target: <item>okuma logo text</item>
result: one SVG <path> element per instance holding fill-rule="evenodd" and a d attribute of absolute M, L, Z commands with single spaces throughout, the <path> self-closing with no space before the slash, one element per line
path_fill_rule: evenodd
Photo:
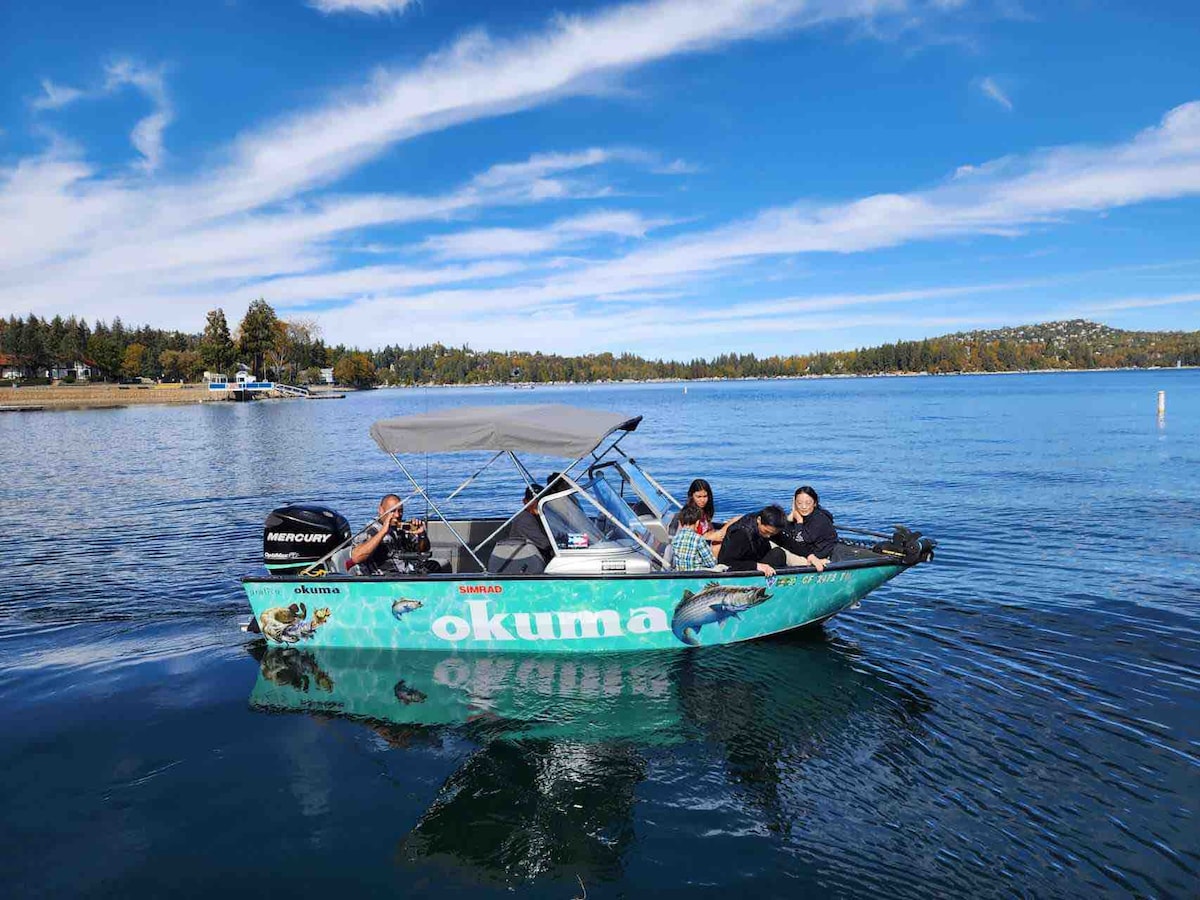
<path fill-rule="evenodd" d="M 443 640 L 457 642 L 470 638 L 477 641 L 521 641 L 591 639 L 602 637 L 617 637 L 627 634 L 644 634 L 670 630 L 667 612 L 654 606 L 633 608 L 624 618 L 615 610 L 580 610 L 576 611 L 489 613 L 490 600 L 467 600 L 467 617 L 448 615 L 436 619 L 432 625 L 433 634 Z"/>

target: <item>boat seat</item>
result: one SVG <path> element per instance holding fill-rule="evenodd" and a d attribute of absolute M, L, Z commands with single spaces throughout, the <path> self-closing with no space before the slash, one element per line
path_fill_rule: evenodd
<path fill-rule="evenodd" d="M 497 541 L 488 559 L 487 570 L 493 574 L 541 574 L 545 568 L 545 561 L 541 553 L 533 543 L 524 539 L 511 538 Z"/>
<path fill-rule="evenodd" d="M 326 561 L 324 565 L 328 573 L 332 575 L 339 575 L 354 574 L 351 564 L 351 547 L 347 546 L 338 550 Z"/>

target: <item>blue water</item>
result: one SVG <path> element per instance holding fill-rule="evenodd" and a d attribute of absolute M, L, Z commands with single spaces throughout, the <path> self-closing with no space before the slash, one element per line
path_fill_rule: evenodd
<path fill-rule="evenodd" d="M 780 896 L 1195 896 L 1200 870 L 1200 372 L 1180 371 L 733 383 L 502 389 L 376 391 L 334 400 L 0 415 L 0 556 L 7 564 L 0 594 L 0 766 L 4 774 L 0 860 L 5 896 L 269 896 L 340 891 L 420 897 L 468 890 L 475 896 L 587 897 L 734 895 Z M 365 660 L 357 673 L 316 658 L 265 656 L 236 629 L 247 613 L 237 577 L 258 570 L 263 515 L 284 500 L 321 499 L 362 523 L 382 492 L 402 487 L 398 472 L 365 433 L 373 419 L 453 405 L 554 401 L 644 414 L 646 421 L 626 446 L 671 489 L 706 476 L 723 514 L 788 500 L 797 484 L 812 483 L 840 523 L 882 528 L 901 521 L 938 539 L 938 559 L 901 576 L 817 632 L 756 644 L 538 668 L 534 702 L 514 701 L 513 660 L 472 659 L 479 703 L 457 720 L 423 721 L 419 697 L 404 705 L 405 717 L 334 714 L 320 704 L 332 679 L 362 678 L 362 687 L 442 677 L 461 661 L 416 656 Z M 511 512 L 516 482 L 501 468 L 453 511 Z M 444 496 L 465 476 L 467 463 L 416 457 L 413 472 Z M 276 684 L 298 697 L 294 712 L 256 702 L 256 691 Z M 1167 390 L 1167 418 L 1155 419 L 1156 391 Z"/>

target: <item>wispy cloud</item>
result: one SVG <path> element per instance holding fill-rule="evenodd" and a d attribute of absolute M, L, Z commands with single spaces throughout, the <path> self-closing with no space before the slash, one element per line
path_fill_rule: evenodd
<path fill-rule="evenodd" d="M 983 94 L 1007 110 L 1012 111 L 1014 107 L 1011 100 L 992 76 L 986 76 L 979 83 L 979 87 Z"/>
<path fill-rule="evenodd" d="M 581 216 L 560 220 L 542 228 L 519 229 L 513 228 L 489 228 L 460 231 L 455 233 L 430 237 L 424 243 L 424 248 L 445 259 L 514 256 L 526 256 L 545 253 L 573 245 L 593 237 L 604 235 L 628 238 L 640 238 L 645 236 L 648 230 L 666 223 L 662 220 L 648 220 L 636 212 L 600 210 Z"/>
<path fill-rule="evenodd" d="M 72 87 L 58 84 L 49 79 L 44 78 L 40 81 L 43 93 L 31 101 L 31 106 L 37 110 L 50 110 L 59 109 L 69 105 L 85 96 L 85 91 Z"/>
<path fill-rule="evenodd" d="M 1147 296 L 1129 297 L 1080 305 L 1063 311 L 1062 315 L 1075 317 L 1103 315 L 1109 313 L 1135 309 L 1145 309 L 1196 303 L 1200 303 L 1200 293 L 1189 292 L 1157 296 Z"/>
<path fill-rule="evenodd" d="M 582 161 L 548 154 L 522 162 L 523 170 L 495 168 L 448 199 L 368 198 L 303 202 L 314 188 L 327 186 L 397 142 L 462 123 L 533 107 L 574 92 L 593 92 L 598 81 L 654 61 L 793 28 L 841 20 L 861 20 L 898 7 L 896 0 L 864 0 L 848 5 L 828 0 L 658 0 L 612 8 L 587 16 L 558 16 L 543 31 L 501 42 L 475 32 L 411 69 L 381 72 L 353 96 L 341 96 L 313 110 L 299 112 L 241 136 L 222 155 L 226 162 L 183 181 L 151 188 L 126 182 L 124 173 L 111 175 L 61 146 L 0 171 L 0 209 L 6 234 L 20 233 L 0 246 L 0 308 L 67 308 L 102 314 L 116 297 L 158 297 L 145 308 L 161 320 L 166 313 L 182 324 L 197 317 L 191 293 L 179 296 L 176 285 L 188 281 L 201 286 L 240 275 L 247 280 L 310 271 L 333 262 L 325 242 L 333 235 L 387 221 L 388 210 L 401 216 L 480 206 L 487 198 L 526 203 L 572 196 L 572 187 L 550 173 L 602 163 L 612 151 L 586 151 Z M 154 114 L 138 123 L 132 137 L 147 168 L 162 161 L 162 133 L 171 116 L 160 74 L 121 62 L 111 67 L 105 90 L 133 83 L 159 102 Z M 64 103 L 67 95 L 56 85 L 46 94 Z"/>
<path fill-rule="evenodd" d="M 400 14 L 412 6 L 417 5 L 417 0 L 310 0 L 309 5 L 315 9 L 325 14 L 346 13 L 360 13 L 373 15 Z"/>
<path fill-rule="evenodd" d="M 111 93 L 127 85 L 132 86 L 141 91 L 154 105 L 154 111 L 137 122 L 131 134 L 131 142 L 142 157 L 142 168 L 150 172 L 158 168 L 163 158 L 163 133 L 173 119 L 173 111 L 167 95 L 163 70 L 147 67 L 129 59 L 121 59 L 110 64 L 106 69 L 105 91 Z"/>
<path fill-rule="evenodd" d="M 131 143 L 140 156 L 139 167 L 148 172 L 154 171 L 161 163 L 164 155 L 163 134 L 173 119 L 173 112 L 166 88 L 163 69 L 150 67 L 128 58 L 120 58 L 109 63 L 104 70 L 104 79 L 99 85 L 85 89 L 62 85 L 45 78 L 41 83 L 43 93 L 31 101 L 30 106 L 36 110 L 58 110 L 82 100 L 95 100 L 112 96 L 127 86 L 137 89 L 151 101 L 154 110 L 136 123 L 130 134 Z"/>
<path fill-rule="evenodd" d="M 513 40 L 494 40 L 481 30 L 471 33 L 417 67 L 396 72 L 380 71 L 366 90 L 238 140 L 232 164 L 215 182 L 212 203 L 218 207 L 263 203 L 333 181 L 396 142 L 470 121 L 504 115 L 576 94 L 593 93 L 604 80 L 661 59 L 708 50 L 724 44 L 839 21 L 862 21 L 903 6 L 898 0 L 857 0 L 853 3 L 819 0 L 658 0 L 609 8 L 588 16 L 558 16 L 544 31 Z"/>
<path fill-rule="evenodd" d="M 976 235 L 1016 235 L 1031 227 L 1050 227 L 1073 214 L 1101 211 L 1150 200 L 1200 194 L 1200 105 L 1199 101 L 1171 110 L 1159 124 L 1125 142 L 1105 147 L 1063 147 L 984 164 L 928 190 L 906 194 L 884 194 L 820 208 L 805 204 L 764 211 L 745 222 L 657 242 L 613 259 L 599 260 L 536 279 L 527 273 L 519 285 L 388 296 L 345 311 L 327 325 L 334 333 L 340 327 L 370 330 L 385 328 L 388 310 L 405 309 L 431 316 L 451 309 L 486 316 L 502 310 L 563 309 L 632 293 L 668 289 L 690 292 L 760 260 L 797 254 L 859 253 L 906 243 Z M 733 305 L 743 317 L 759 306 L 756 301 Z M 816 307 L 830 307 L 830 298 L 816 298 Z M 795 297 L 784 306 L 795 307 Z"/>

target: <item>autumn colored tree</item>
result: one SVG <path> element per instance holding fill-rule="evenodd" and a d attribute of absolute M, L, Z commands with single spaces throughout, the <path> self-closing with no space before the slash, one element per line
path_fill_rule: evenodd
<path fill-rule="evenodd" d="M 375 367 L 368 356 L 363 353 L 350 353 L 343 356 L 334 367 L 334 378 L 337 383 L 345 385 L 352 385 L 356 387 L 371 387 L 377 383 L 377 376 Z"/>
<path fill-rule="evenodd" d="M 139 343 L 133 343 L 126 347 L 121 368 L 121 373 L 130 378 L 136 378 L 141 375 L 145 362 L 146 350 L 145 346 Z"/>

